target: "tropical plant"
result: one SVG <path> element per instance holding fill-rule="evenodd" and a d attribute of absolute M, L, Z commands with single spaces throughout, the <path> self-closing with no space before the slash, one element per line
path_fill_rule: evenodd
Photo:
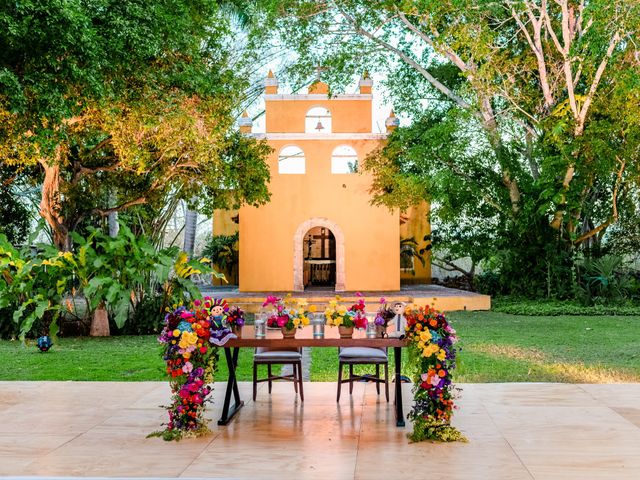
<path fill-rule="evenodd" d="M 12 315 L 3 318 L 2 322 L 15 322 L 20 337 L 24 338 L 37 324 L 43 334 L 47 332 L 54 337 L 58 330 L 57 320 L 62 309 L 62 297 L 68 286 L 67 282 L 68 278 L 65 260 L 72 255 L 68 252 L 50 256 L 45 252 L 32 256 L 28 250 L 19 251 L 10 244 L 5 236 L 0 233 L 0 308 Z M 3 330 L 13 331 L 12 327 L 4 327 Z"/>
<path fill-rule="evenodd" d="M 72 233 L 76 245 L 74 252 L 60 252 L 53 246 L 41 246 L 39 251 L 34 253 L 26 249 L 19 251 L 11 246 L 4 236 L 0 236 L 0 308 L 13 308 L 13 321 L 19 325 L 22 339 L 31 332 L 38 321 L 43 322 L 43 327 L 53 337 L 58 331 L 57 319 L 62 311 L 66 311 L 65 295 L 82 296 L 87 300 L 89 312 L 99 308 L 106 308 L 118 328 L 122 328 L 129 318 L 134 317 L 138 306 L 159 303 L 158 316 L 167 307 L 176 303 L 182 303 L 200 296 L 200 291 L 190 278 L 194 275 L 203 273 L 221 276 L 206 264 L 207 260 L 189 260 L 186 254 L 175 247 L 156 251 L 149 241 L 142 237 L 135 237 L 126 225 L 122 225 L 117 236 L 113 238 L 99 230 L 93 229 L 87 239 Z"/>
<path fill-rule="evenodd" d="M 615 255 L 606 255 L 602 257 L 594 259 L 585 259 L 578 267 L 581 272 L 581 280 L 578 285 L 579 291 L 578 298 L 582 300 L 584 304 L 589 305 L 606 301 L 620 300 L 626 297 L 632 285 L 631 278 L 625 270 L 623 266 L 623 261 L 622 257 Z"/>
<path fill-rule="evenodd" d="M 237 232 L 231 235 L 215 235 L 210 238 L 203 251 L 203 255 L 210 259 L 212 264 L 218 267 L 218 269 L 232 276 L 233 272 L 237 270 L 239 259 L 238 243 L 239 233 Z"/>

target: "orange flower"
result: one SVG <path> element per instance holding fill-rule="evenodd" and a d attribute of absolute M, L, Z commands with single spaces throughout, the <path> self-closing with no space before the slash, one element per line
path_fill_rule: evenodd
<path fill-rule="evenodd" d="M 438 372 L 438 376 L 442 378 L 446 375 L 444 370 L 439 370 Z"/>

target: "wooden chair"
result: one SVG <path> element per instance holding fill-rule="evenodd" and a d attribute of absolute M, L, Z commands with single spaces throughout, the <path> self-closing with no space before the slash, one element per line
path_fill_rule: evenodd
<path fill-rule="evenodd" d="M 385 383 L 385 391 L 386 401 L 389 402 L 388 363 L 388 357 L 386 348 L 360 347 L 341 347 L 339 350 L 339 365 L 337 395 L 337 403 L 340 400 L 341 388 L 342 383 L 349 383 L 349 393 L 352 394 L 353 388 L 353 381 L 364 379 L 375 382 L 378 395 L 380 394 L 380 384 Z M 368 365 L 372 364 L 376 366 L 376 371 L 375 375 L 355 375 L 353 372 L 353 365 Z M 346 380 L 342 378 L 344 365 L 349 365 L 349 376 Z M 380 366 L 384 365 L 384 378 L 380 378 Z"/>
<path fill-rule="evenodd" d="M 273 380 L 284 380 L 293 381 L 296 394 L 299 392 L 301 401 L 304 401 L 302 374 L 302 353 L 300 348 L 292 348 L 270 349 L 266 347 L 259 347 L 255 349 L 253 365 L 253 400 L 256 401 L 257 391 L 257 384 L 261 382 L 268 382 L 268 389 L 270 395 L 271 393 Z M 293 368 L 293 375 L 272 375 L 272 365 L 284 365 L 291 364 Z M 258 365 L 267 365 L 267 378 L 261 379 L 257 379 L 257 370 Z"/>

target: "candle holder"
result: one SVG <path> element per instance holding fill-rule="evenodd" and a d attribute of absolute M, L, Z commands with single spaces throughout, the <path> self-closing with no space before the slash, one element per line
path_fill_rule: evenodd
<path fill-rule="evenodd" d="M 255 316 L 254 326 L 255 338 L 260 339 L 266 338 L 266 313 L 256 313 Z"/>
<path fill-rule="evenodd" d="M 324 338 L 325 322 L 325 318 L 324 313 L 316 313 L 313 317 L 311 322 L 313 330 L 313 338 Z"/>

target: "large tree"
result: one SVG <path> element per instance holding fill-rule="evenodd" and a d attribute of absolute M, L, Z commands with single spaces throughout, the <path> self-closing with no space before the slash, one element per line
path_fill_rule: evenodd
<path fill-rule="evenodd" d="M 282 33 L 280 38 L 297 50 L 299 57 L 290 72 L 295 76 L 308 75 L 315 63 L 325 65 L 324 75 L 336 89 L 351 81 L 352 74 L 365 68 L 383 73 L 393 105 L 415 121 L 408 132 L 399 129 L 387 148 L 367 163 L 377 178 L 373 190 L 377 202 L 401 208 L 420 198 L 433 199 L 440 207 L 435 213 L 449 223 L 476 224 L 476 231 L 486 239 L 519 237 L 523 244 L 539 235 L 543 244 L 553 237 L 569 249 L 596 241 L 627 211 L 620 209 L 639 179 L 640 55 L 636 41 L 640 26 L 640 4 L 626 0 L 417 0 L 397 1 L 332 0 L 321 2 L 298 1 L 272 2 L 272 20 Z"/>
<path fill-rule="evenodd" d="M 168 195 L 177 195 L 208 207 L 263 202 L 269 197 L 265 184 L 269 174 L 263 159 L 269 148 L 234 132 L 233 123 L 248 83 L 244 75 L 252 59 L 235 57 L 236 43 L 227 8 L 231 2 L 208 0 L 72 0 L 64 2 L 24 2 L 4 3 L 0 11 L 0 159 L 8 164 L 38 165 L 42 183 L 41 213 L 51 228 L 55 244 L 61 249 L 70 249 L 70 233 L 87 217 L 102 216 L 143 203 L 160 207 Z"/>

